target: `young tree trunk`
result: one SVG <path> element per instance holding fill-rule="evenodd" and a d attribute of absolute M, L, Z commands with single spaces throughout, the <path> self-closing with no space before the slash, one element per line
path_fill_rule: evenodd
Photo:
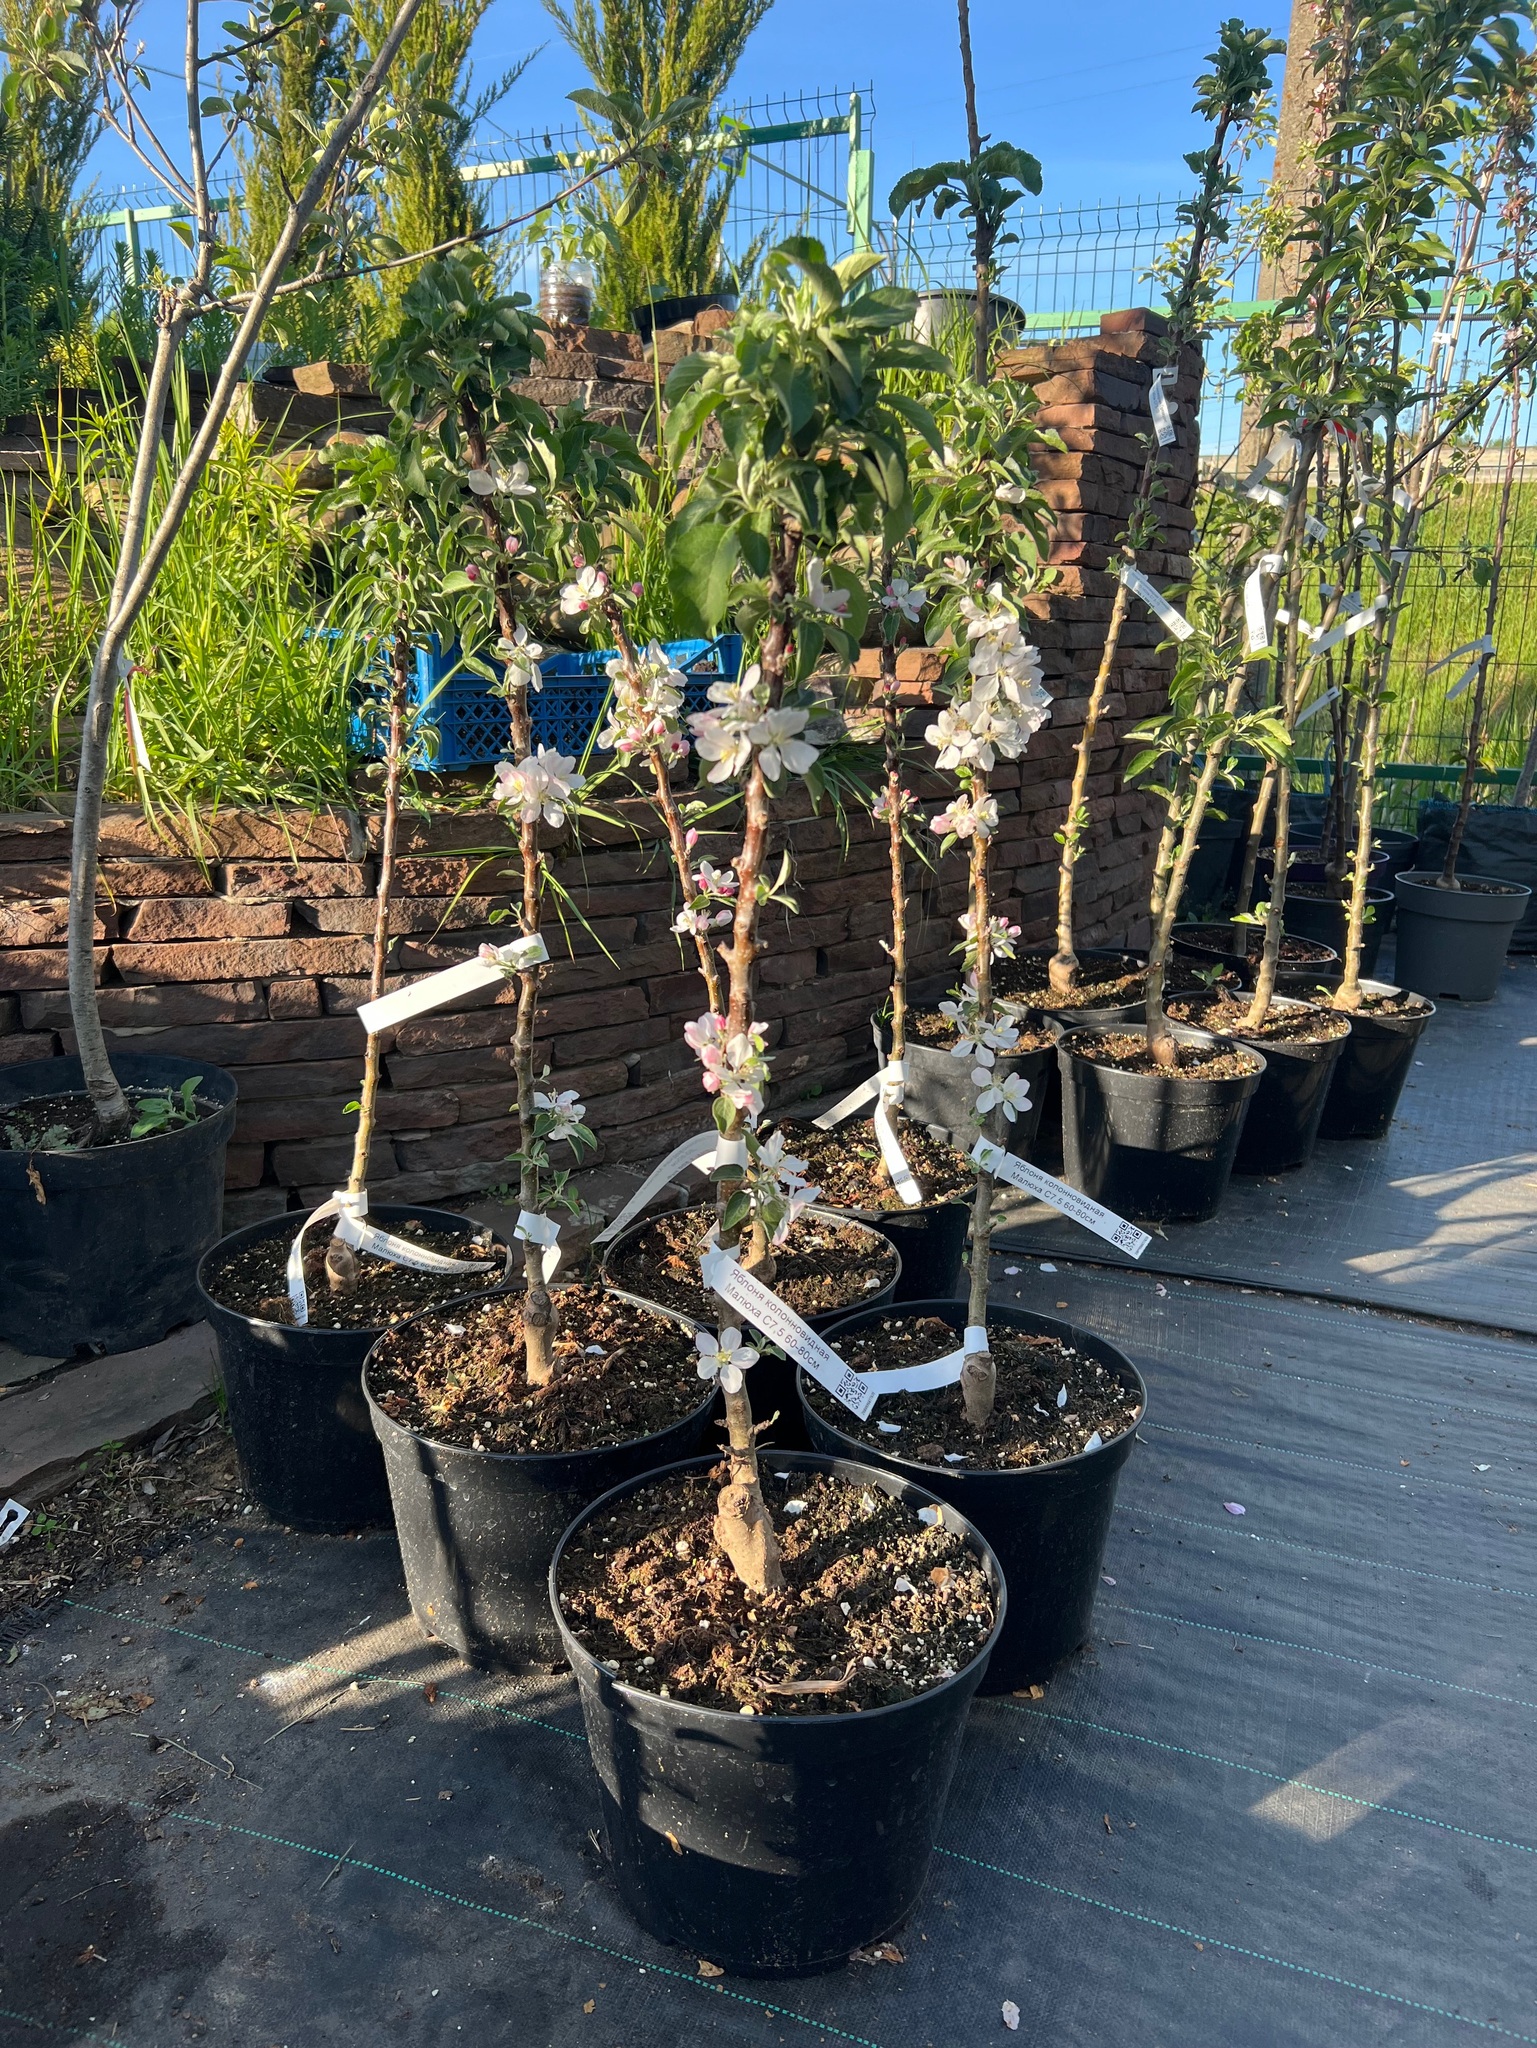
<path fill-rule="evenodd" d="M 172 364 L 211 275 L 216 244 L 204 221 L 192 277 L 164 309 L 146 397 L 138 455 L 108 614 L 93 662 L 83 733 L 72 850 L 68 952 L 71 1014 L 87 1086 L 101 1131 L 120 1129 L 129 1111 L 108 1059 L 95 988 L 92 947 L 101 809 L 108 739 L 130 633 L 168 556 L 230 410 L 246 360 L 297 246 L 362 122 L 375 102 L 422 1 L 403 0 L 389 32 L 330 132 L 287 216 L 222 365 L 207 407 L 152 535 L 145 544 L 148 506 Z M 196 69 L 197 13 L 195 0 L 188 13 L 188 121 L 202 213 L 207 214 Z"/>
<path fill-rule="evenodd" d="M 1224 758 L 1219 746 L 1206 752 L 1179 835 L 1178 851 L 1162 895 L 1152 931 L 1145 994 L 1145 1022 L 1148 1044 L 1159 1067 L 1174 1070 L 1178 1063 L 1178 1047 L 1162 1005 L 1170 947 L 1197 841 Z M 1224 703 L 1224 713 L 1230 718 L 1238 708 L 1244 685 L 1242 670 L 1228 686 Z"/>
<path fill-rule="evenodd" d="M 984 1025 L 994 1019 L 990 951 L 990 839 L 979 831 L 972 836 L 970 855 L 970 901 L 977 958 L 976 974 L 979 1016 Z M 968 1327 L 986 1331 L 992 1225 L 993 1176 L 979 1166 L 969 1236 L 969 1264 Z M 996 1368 L 984 1340 L 984 1349 L 965 1355 L 960 1384 L 967 1421 L 980 1430 L 990 1421 L 996 1399 Z M 974 778 L 973 796 L 978 780 L 985 800 L 986 778 Z"/>
<path fill-rule="evenodd" d="M 1118 581 L 1110 619 L 1076 751 L 1072 786 L 1063 828 L 1058 878 L 1057 949 L 1049 964 L 1049 987 L 1054 994 L 1065 994 L 1076 988 L 1080 965 L 1074 946 L 1074 905 L 1075 871 L 1088 821 L 1087 794 L 1095 738 L 1105 703 L 1129 600 L 1128 586 Z M 1123 549 L 1124 559 L 1134 562 L 1134 550 Z"/>
<path fill-rule="evenodd" d="M 1438 887 L 1458 889 L 1457 864 L 1475 795 L 1485 714 L 1487 684 L 1491 655 L 1481 650 L 1478 659 L 1458 811 L 1453 824 Z M 1512 374 L 1510 426 L 1495 530 L 1491 550 L 1491 571 L 1487 588 L 1484 628 L 1485 642 L 1493 635 L 1498 606 L 1503 558 L 1508 530 L 1515 474 L 1519 458 L 1522 405 L 1520 369 Z"/>
<path fill-rule="evenodd" d="M 980 386 L 988 380 L 988 316 L 990 305 L 992 234 L 978 222 L 973 227 L 974 278 L 975 282 L 973 325 L 973 377 Z M 981 138 L 978 119 L 968 0 L 958 0 L 958 26 L 966 117 L 969 160 L 974 163 L 981 152 Z"/>
<path fill-rule="evenodd" d="M 726 1396 L 729 1478 L 718 1499 L 714 1534 L 741 1581 L 753 1592 L 776 1591 L 784 1584 L 778 1542 L 762 1494 L 750 1399 L 745 1388 Z M 729 956 L 728 1036 L 747 1035 L 753 1021 L 755 966 L 758 955 L 758 885 L 768 854 L 771 826 L 769 800 L 760 762 L 754 752 L 743 791 L 743 841 L 734 865 L 738 883 Z M 791 645 L 789 605 L 795 589 L 800 548 L 800 534 L 779 532 L 770 571 L 770 623 L 760 660 L 771 710 L 781 703 Z M 761 1226 L 755 1222 L 743 1268 L 768 1282 L 772 1277 L 772 1258 Z M 741 1225 L 728 1230 L 722 1221 L 718 1239 L 729 1250 L 741 1242 Z M 735 1139 L 746 1126 L 745 1113 L 732 1113 L 725 1135 Z M 724 1302 L 716 1301 L 719 1326 L 724 1327 L 731 1313 Z M 721 1219 L 734 1182 L 721 1189 Z"/>
<path fill-rule="evenodd" d="M 389 714 L 385 759 L 384 807 L 372 948 L 369 1000 L 376 1001 L 384 994 L 395 856 L 398 833 L 398 804 L 404 752 L 404 728 L 413 654 L 408 622 L 397 620 L 392 650 Z M 364 1073 L 352 1163 L 347 1184 L 349 1194 L 359 1194 L 365 1190 L 375 1119 L 381 1063 L 381 1035 L 371 1032 L 367 1035 Z M 326 1276 L 332 1292 L 350 1292 L 356 1287 L 357 1267 L 352 1248 L 333 1232 L 326 1254 Z"/>
<path fill-rule="evenodd" d="M 1265 766 L 1252 811 L 1235 905 L 1235 915 L 1247 915 L 1251 906 L 1257 862 L 1275 793 L 1278 770 L 1273 762 Z"/>
<path fill-rule="evenodd" d="M 901 724 L 896 694 L 895 647 L 882 645 L 882 709 L 892 920 L 891 963 L 892 1032 L 890 1060 L 897 1063 L 905 1059 L 906 1039 L 908 963 L 905 881 L 905 853 L 900 752 Z"/>

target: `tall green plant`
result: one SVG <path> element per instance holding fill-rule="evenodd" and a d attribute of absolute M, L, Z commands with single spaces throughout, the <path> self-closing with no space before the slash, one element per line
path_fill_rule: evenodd
<path fill-rule="evenodd" d="M 627 327 L 630 307 L 644 303 L 652 293 L 691 294 L 719 289 L 724 281 L 723 232 L 729 206 L 732 175 L 721 152 L 708 148 L 712 112 L 732 78 L 750 35 L 769 11 L 770 0 L 580 0 L 544 0 L 548 11 L 604 98 L 630 102 L 650 120 L 680 99 L 691 102 L 690 118 L 671 133 L 676 159 L 670 176 L 658 177 L 635 166 L 600 187 L 599 204 L 612 229 L 599 247 L 599 298 L 606 317 Z M 597 135 L 599 118 L 612 119 L 594 107 L 589 125 Z"/>

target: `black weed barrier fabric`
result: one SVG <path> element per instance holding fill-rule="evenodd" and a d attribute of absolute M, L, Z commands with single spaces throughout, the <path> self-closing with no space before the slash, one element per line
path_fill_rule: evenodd
<path fill-rule="evenodd" d="M 800 1983 L 718 1979 L 640 1936 L 617 1906 L 589 1836 L 597 1810 L 572 1684 L 564 1674 L 514 1682 L 471 1672 L 423 1641 L 410 1621 L 392 1540 L 298 1537 L 249 1519 L 151 1563 L 135 1582 L 59 1611 L 0 1672 L 0 2048 L 78 2039 L 145 2048 L 181 2044 L 489 2044 L 860 2043 L 875 2048 L 972 2048 L 1011 2037 L 1053 2048 L 1256 2048 L 1537 2039 L 1537 1824 L 1531 1765 L 1537 1720 L 1536 1347 L 1381 1314 L 1003 1254 L 994 1270 L 998 1297 L 1075 1319 L 1128 1347 L 1150 1381 L 1150 1410 L 1123 1480 L 1091 1642 L 1041 1694 L 977 1704 L 921 1909 L 896 1941 L 901 1961 L 861 1962 Z M 90 1715 L 114 1691 L 131 1711 Z"/>

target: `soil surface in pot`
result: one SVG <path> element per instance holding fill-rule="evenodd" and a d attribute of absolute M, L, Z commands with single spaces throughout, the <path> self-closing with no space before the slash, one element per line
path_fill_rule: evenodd
<path fill-rule="evenodd" d="M 1253 1028 L 1247 1025 L 1249 1002 L 1220 995 L 1200 998 L 1184 997 L 1171 1000 L 1167 1007 L 1171 1018 L 1221 1036 L 1249 1038 L 1278 1043 L 1321 1044 L 1346 1036 L 1348 1019 L 1310 1007 L 1296 1009 L 1272 1007 L 1263 1022 Z"/>
<path fill-rule="evenodd" d="M 1180 1042 L 1176 1045 L 1177 1067 L 1172 1070 L 1159 1065 L 1143 1037 L 1126 1033 L 1086 1034 L 1073 1042 L 1072 1053 L 1096 1065 L 1107 1066 L 1131 1074 L 1201 1080 L 1238 1079 L 1261 1070 L 1257 1056 L 1241 1049 L 1228 1050 Z"/>
<path fill-rule="evenodd" d="M 909 1039 L 928 1048 L 950 1051 L 958 1041 L 959 1029 L 955 1021 L 934 1010 L 911 1014 L 906 1025 Z M 1054 1035 L 1049 1025 L 1035 1016 L 1019 1020 L 1019 1031 L 1015 1042 L 1003 1056 L 1016 1056 L 1048 1048 L 1054 1044 Z"/>
<path fill-rule="evenodd" d="M 804 1162 L 807 1179 L 818 1189 L 818 1199 L 830 1207 L 858 1209 L 870 1212 L 907 1211 L 884 1166 L 871 1118 L 851 1119 L 827 1132 L 809 1124 L 787 1123 L 782 1126 L 790 1152 Z M 974 1186 L 974 1172 L 956 1150 L 931 1138 L 924 1127 L 899 1114 L 895 1121 L 896 1135 L 926 1204 L 968 1197 Z"/>
<path fill-rule="evenodd" d="M 833 1222 L 802 1214 L 793 1224 L 786 1244 L 775 1247 L 773 1291 L 803 1318 L 857 1305 L 893 1280 L 897 1256 L 886 1241 L 859 1226 Z M 654 1219 L 608 1265 L 616 1286 L 713 1324 L 716 1315 L 699 1278 L 699 1252 L 717 1218 L 713 1205 L 673 1212 Z"/>
<path fill-rule="evenodd" d="M 1409 1017 L 1429 1014 L 1434 1007 L 1426 999 L 1410 991 L 1399 991 L 1391 996 L 1362 991 L 1358 1011 L 1343 1010 L 1338 991 L 1330 993 L 1321 993 L 1314 999 L 1319 1006 L 1340 1010 L 1347 1016 L 1358 1014 L 1377 1017 Z"/>
<path fill-rule="evenodd" d="M 601 1287 L 575 1285 L 553 1293 L 561 1328 L 554 1350 L 559 1374 L 549 1387 L 531 1388 L 525 1378 L 521 1295 L 501 1294 L 439 1318 L 424 1318 L 388 1335 L 371 1355 L 367 1383 L 381 1410 L 399 1425 L 441 1443 L 498 1453 L 557 1453 L 609 1447 L 649 1436 L 680 1422 L 699 1408 L 707 1392 L 697 1373 L 697 1353 L 689 1332 L 673 1320 L 617 1298 Z"/>
<path fill-rule="evenodd" d="M 94 1135 L 95 1107 L 88 1093 L 64 1093 L 27 1098 L 0 1113 L 0 1148 L 20 1152 L 70 1152 L 107 1148 L 157 1137 L 218 1115 L 221 1105 L 193 1095 L 194 1118 L 178 1117 L 174 1123 L 160 1122 L 151 1130 L 134 1131 L 143 1103 L 166 1100 L 166 1091 L 143 1087 L 123 1090 L 135 1114 L 134 1121 L 113 1136 Z M 178 1091 L 173 1097 L 179 1108 L 181 1099 Z"/>
<path fill-rule="evenodd" d="M 904 1701 L 950 1678 L 980 1650 L 994 1624 L 995 1602 L 982 1565 L 955 1531 L 919 1520 L 919 1511 L 875 1488 L 812 1470 L 776 1476 L 770 1451 L 763 1465 L 762 1490 L 780 1542 L 785 1585 L 777 1594 L 755 1595 L 740 1583 L 713 1536 L 716 1500 L 727 1470 L 667 1477 L 621 1500 L 608 1515 L 588 1521 L 567 1545 L 559 1570 L 559 1596 L 566 1621 L 585 1648 L 627 1684 L 696 1706 L 768 1715 L 845 1713 Z"/>
<path fill-rule="evenodd" d="M 1097 1434 L 1105 1444 L 1134 1427 L 1141 1415 L 1141 1402 L 1099 1361 L 1050 1336 L 989 1325 L 989 1343 L 996 1374 L 996 1407 L 987 1425 L 979 1431 L 966 1420 L 960 1384 L 924 1391 L 882 1395 L 868 1419 L 861 1421 L 815 1382 L 805 1380 L 807 1398 L 826 1422 L 876 1449 L 924 1464 L 974 1470 L 1012 1469 L 1045 1464 L 1080 1454 Z M 956 1350 L 961 1334 L 940 1318 L 893 1315 L 852 1335 L 838 1347 L 855 1372 L 914 1366 Z"/>
<path fill-rule="evenodd" d="M 455 1259 L 486 1257 L 489 1269 L 484 1277 L 471 1273 L 434 1273 L 403 1266 L 360 1251 L 354 1253 L 357 1285 L 347 1293 L 332 1293 L 325 1270 L 325 1254 L 333 1231 L 327 1220 L 305 1238 L 304 1269 L 309 1305 L 309 1328 L 357 1330 L 384 1328 L 446 1299 L 502 1283 L 505 1271 L 505 1246 L 484 1228 L 472 1234 L 431 1229 L 414 1219 L 389 1224 L 390 1233 Z M 224 1307 L 255 1319 L 286 1325 L 294 1323 L 286 1276 L 289 1249 L 304 1217 L 295 1212 L 292 1230 L 240 1246 L 210 1272 L 207 1292 Z"/>
<path fill-rule="evenodd" d="M 1238 934 L 1221 925 L 1193 925 L 1177 928 L 1177 935 L 1196 945 L 1210 944 L 1216 950 L 1230 950 L 1235 941 L 1241 944 L 1245 959 L 1262 950 L 1264 936 L 1262 927 L 1246 927 Z M 1335 956 L 1332 949 L 1322 943 L 1283 933 L 1280 946 L 1280 960 L 1287 965 L 1331 964 Z"/>

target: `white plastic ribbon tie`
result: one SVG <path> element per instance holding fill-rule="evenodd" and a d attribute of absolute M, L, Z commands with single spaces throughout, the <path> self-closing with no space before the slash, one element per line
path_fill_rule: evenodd
<path fill-rule="evenodd" d="M 521 1208 L 514 1232 L 515 1241 L 533 1244 L 543 1249 L 553 1248 L 552 1255 L 542 1263 L 542 1279 L 547 1284 L 552 1280 L 561 1262 L 562 1251 L 558 1241 L 560 1226 L 556 1219 Z"/>
<path fill-rule="evenodd" d="M 794 1359 L 840 1402 L 863 1420 L 869 1416 L 877 1395 L 863 1376 L 853 1372 L 831 1347 L 773 1292 L 743 1270 L 735 1253 L 708 1242 L 699 1257 L 704 1286 L 742 1316 L 744 1321 Z"/>
<path fill-rule="evenodd" d="M 19 1537 L 22 1527 L 30 1517 L 32 1511 L 15 1498 L 10 1496 L 0 1507 L 0 1549 L 5 1548 Z"/>
<path fill-rule="evenodd" d="M 1459 647 L 1429 667 L 1426 672 L 1430 676 L 1460 657 L 1470 654 L 1474 657 L 1457 680 L 1447 692 L 1445 701 L 1450 702 L 1461 696 L 1476 679 L 1484 658 L 1495 654 L 1495 644 L 1492 634 L 1486 634 Z"/>
<path fill-rule="evenodd" d="M 1140 570 L 1130 563 L 1122 563 L 1119 577 L 1127 589 L 1142 600 L 1177 639 L 1184 640 L 1190 638 L 1195 629 L 1167 600 Z"/>
<path fill-rule="evenodd" d="M 1334 625 L 1314 638 L 1310 657 L 1316 659 L 1358 632 L 1372 625 L 1386 608 L 1386 601 L 1380 597 L 1365 606 L 1356 600 L 1357 608 L 1352 610 L 1342 607 L 1344 615 L 1337 617 Z"/>
<path fill-rule="evenodd" d="M 1327 538 L 1327 529 L 1323 522 L 1313 514 L 1305 514 L 1303 524 L 1306 537 L 1316 542 L 1324 542 Z"/>
<path fill-rule="evenodd" d="M 1340 694 L 1339 686 L 1333 686 L 1322 695 L 1305 711 L 1300 714 L 1294 723 L 1298 728 L 1326 709 Z"/>
<path fill-rule="evenodd" d="M 608 1243 L 640 1214 L 677 1173 L 689 1165 L 706 1172 L 717 1159 L 717 1145 L 722 1142 L 714 1131 L 684 1139 L 664 1157 L 611 1221 L 592 1241 L 598 1244 Z"/>
<path fill-rule="evenodd" d="M 130 684 L 125 680 L 122 692 L 125 723 L 131 753 L 136 768 L 142 771 L 148 771 L 152 765 L 134 704 Z"/>
<path fill-rule="evenodd" d="M 290 1247 L 286 1271 L 287 1288 L 296 1326 L 308 1325 L 308 1298 L 303 1266 L 303 1241 L 310 1227 L 335 1215 L 338 1219 L 335 1235 L 348 1245 L 389 1262 L 428 1272 L 482 1274 L 493 1270 L 494 1261 L 460 1259 L 400 1237 L 366 1222 L 368 1197 L 366 1189 L 355 1194 L 341 1189 L 306 1217 Z"/>
<path fill-rule="evenodd" d="M 525 936 L 495 950 L 495 959 L 471 958 L 359 1007 L 357 1015 L 365 1030 L 372 1035 L 417 1015 L 442 1006 L 505 978 L 506 970 L 525 971 L 550 959 L 542 933 Z"/>
<path fill-rule="evenodd" d="M 747 1141 L 742 1138 L 730 1138 L 724 1135 L 717 1135 L 713 1152 L 713 1164 L 716 1169 L 734 1165 L 745 1169 L 748 1161 Z"/>
<path fill-rule="evenodd" d="M 903 1062 L 889 1062 L 878 1077 L 879 1093 L 873 1119 L 875 1133 L 884 1164 L 900 1199 L 905 1206 L 914 1207 L 922 1204 L 923 1196 L 902 1150 L 891 1115 L 892 1108 L 900 1104 L 902 1087 L 906 1077 Z"/>
<path fill-rule="evenodd" d="M 1263 654 L 1270 646 L 1271 636 L 1266 614 L 1264 583 L 1267 578 L 1274 580 L 1282 571 L 1284 559 L 1280 553 L 1267 553 L 1262 555 L 1244 584 L 1244 599 L 1246 630 L 1246 651 L 1251 657 Z"/>
<path fill-rule="evenodd" d="M 1290 434 L 1280 433 L 1275 438 L 1268 452 L 1259 459 L 1237 487 L 1241 491 L 1254 496 L 1254 487 L 1263 484 L 1277 464 L 1285 460 L 1295 460 L 1301 453 L 1300 442 Z"/>
<path fill-rule="evenodd" d="M 858 1110 L 876 1099 L 880 1091 L 881 1075 L 877 1074 L 866 1079 L 813 1120 L 813 1128 L 831 1130 Z"/>
<path fill-rule="evenodd" d="M 1037 1198 L 1138 1259 L 1151 1241 L 1149 1235 L 1079 1191 L 1012 1154 L 1008 1154 L 990 1140 L 981 1137 L 971 1151 L 972 1161 L 996 1177 Z"/>
<path fill-rule="evenodd" d="M 1170 397 L 1168 387 L 1178 380 L 1178 366 L 1165 366 L 1153 369 L 1148 396 L 1149 408 L 1159 446 L 1164 448 L 1176 440 L 1175 414 L 1178 407 Z"/>

